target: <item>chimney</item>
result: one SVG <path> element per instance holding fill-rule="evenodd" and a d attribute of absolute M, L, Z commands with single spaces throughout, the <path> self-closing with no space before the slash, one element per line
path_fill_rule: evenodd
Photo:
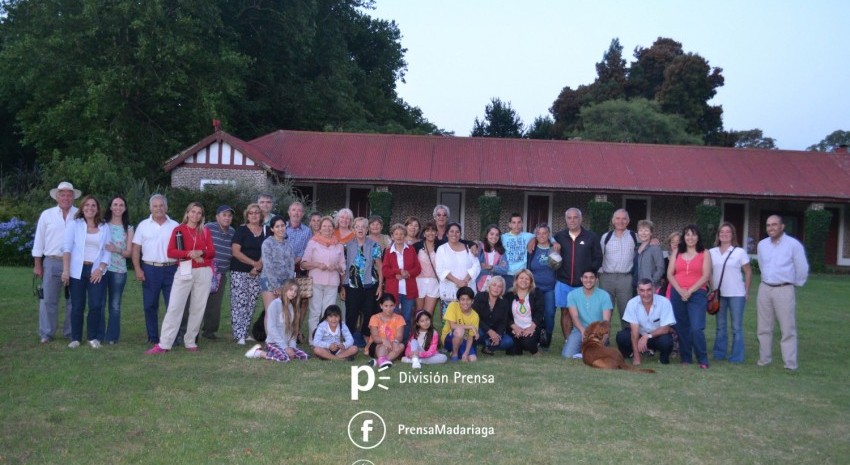
<path fill-rule="evenodd" d="M 217 132 L 221 131 L 221 121 L 218 119 L 213 119 L 212 122 L 214 129 L 215 132 Z"/>

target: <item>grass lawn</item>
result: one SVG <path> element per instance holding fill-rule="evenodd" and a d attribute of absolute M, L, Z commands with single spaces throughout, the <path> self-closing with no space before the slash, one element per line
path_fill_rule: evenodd
<path fill-rule="evenodd" d="M 446 463 L 531 464 L 589 463 L 602 464 L 850 464 L 850 370 L 844 357 L 848 355 L 850 278 L 830 275 L 813 276 L 798 294 L 799 371 L 790 375 L 783 370 L 776 336 L 772 366 L 756 368 L 755 295 L 751 296 L 745 316 L 747 362 L 743 366 L 714 361 L 710 370 L 646 362 L 657 374 L 600 371 L 560 357 L 561 338 L 556 338 L 552 351 L 539 358 L 485 357 L 475 364 L 455 364 L 423 369 L 423 373 L 493 375 L 494 384 L 400 384 L 399 373 L 411 371 L 397 363 L 389 372 L 388 389 L 362 393 L 359 401 L 350 400 L 350 363 L 310 361 L 281 364 L 243 358 L 244 348 L 224 337 L 212 342 L 201 339 L 199 353 L 188 353 L 179 347 L 164 356 L 147 357 L 139 283 L 130 278 L 125 291 L 121 343 L 95 350 L 86 345 L 71 351 L 61 339 L 49 345 L 38 344 L 36 299 L 30 293 L 31 269 L 0 267 L 0 464 L 35 463 L 66 464 L 350 464 L 361 458 L 380 464 L 442 464 Z M 375 410 L 387 422 L 387 439 L 377 448 L 363 452 L 349 442 L 347 424 L 361 410 Z M 398 434 L 398 425 L 419 426 L 439 424 L 494 428 L 493 436 L 415 436 Z M 229 312 L 225 309 L 220 337 L 229 335 Z M 710 348 L 714 339 L 714 321 L 710 316 L 706 333 Z"/>

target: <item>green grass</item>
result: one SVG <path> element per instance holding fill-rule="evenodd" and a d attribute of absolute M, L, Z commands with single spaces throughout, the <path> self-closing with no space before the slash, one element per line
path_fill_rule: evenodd
<path fill-rule="evenodd" d="M 161 357 L 147 357 L 139 283 L 129 280 L 125 294 L 121 344 L 94 350 L 86 346 L 70 351 L 61 340 L 46 346 L 38 344 L 36 303 L 30 292 L 31 270 L 26 268 L 0 268 L 0 464 L 35 463 L 68 464 L 208 464 L 349 464 L 361 458 L 380 464 L 488 463 L 493 464 L 615 463 L 644 464 L 838 464 L 850 461 L 850 372 L 846 364 L 850 292 L 848 277 L 814 276 L 798 294 L 799 372 L 786 374 L 777 345 L 772 366 L 756 368 L 754 297 L 748 306 L 745 318 L 747 361 L 739 366 L 716 361 L 708 371 L 647 362 L 659 372 L 654 375 L 593 370 L 576 361 L 563 361 L 556 349 L 539 358 L 484 357 L 478 364 L 454 364 L 429 369 L 439 373 L 493 374 L 495 385 L 431 384 L 399 384 L 399 366 L 392 367 L 389 389 L 363 393 L 359 401 L 349 400 L 351 363 L 309 362 L 280 364 L 243 358 L 244 349 L 224 338 L 214 342 L 201 340 L 201 352 L 193 355 L 179 348 Z M 348 419 L 361 410 L 375 410 L 385 418 L 389 430 L 384 444 L 370 451 L 357 450 L 347 439 Z M 435 424 L 493 427 L 496 433 L 489 438 L 400 436 L 395 432 L 399 423 L 416 426 Z M 224 313 L 221 335 L 229 335 L 229 315 Z M 710 318 L 706 332 L 711 346 L 715 325 Z"/>

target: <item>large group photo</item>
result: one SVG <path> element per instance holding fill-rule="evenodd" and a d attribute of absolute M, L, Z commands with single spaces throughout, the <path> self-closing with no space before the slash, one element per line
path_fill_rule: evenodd
<path fill-rule="evenodd" d="M 849 73 L 836 36 L 850 7 L 841 3 L 713 5 L 560 2 L 325 0 L 319 1 L 103 2 L 4 0 L 0 10 L 0 464 L 406 464 L 487 463 L 844 464 L 850 456 L 850 377 L 844 333 L 850 322 L 850 132 L 840 96 Z"/>

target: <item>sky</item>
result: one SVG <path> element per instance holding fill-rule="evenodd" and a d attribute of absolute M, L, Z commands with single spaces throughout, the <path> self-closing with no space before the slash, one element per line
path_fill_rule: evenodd
<path fill-rule="evenodd" d="M 709 103 L 722 106 L 724 129 L 742 130 L 760 128 L 783 149 L 804 150 L 837 129 L 850 130 L 850 36 L 846 22 L 850 15 L 850 2 L 834 0 L 715 1 L 707 2 L 644 0 L 609 1 L 525 0 L 376 0 L 376 9 L 366 12 L 373 17 L 396 21 L 400 30 L 408 68 L 404 80 L 396 85 L 399 96 L 411 105 L 419 107 L 429 121 L 460 136 L 469 136 L 476 116 L 483 121 L 485 107 L 493 96 L 509 102 L 528 127 L 537 116 L 545 115 L 563 88 L 593 83 L 596 65 L 614 37 L 620 40 L 627 63 L 631 63 L 635 47 L 650 47 L 659 36 L 682 42 L 684 51 L 699 54 L 713 67 L 722 67 L 725 83 Z"/>

